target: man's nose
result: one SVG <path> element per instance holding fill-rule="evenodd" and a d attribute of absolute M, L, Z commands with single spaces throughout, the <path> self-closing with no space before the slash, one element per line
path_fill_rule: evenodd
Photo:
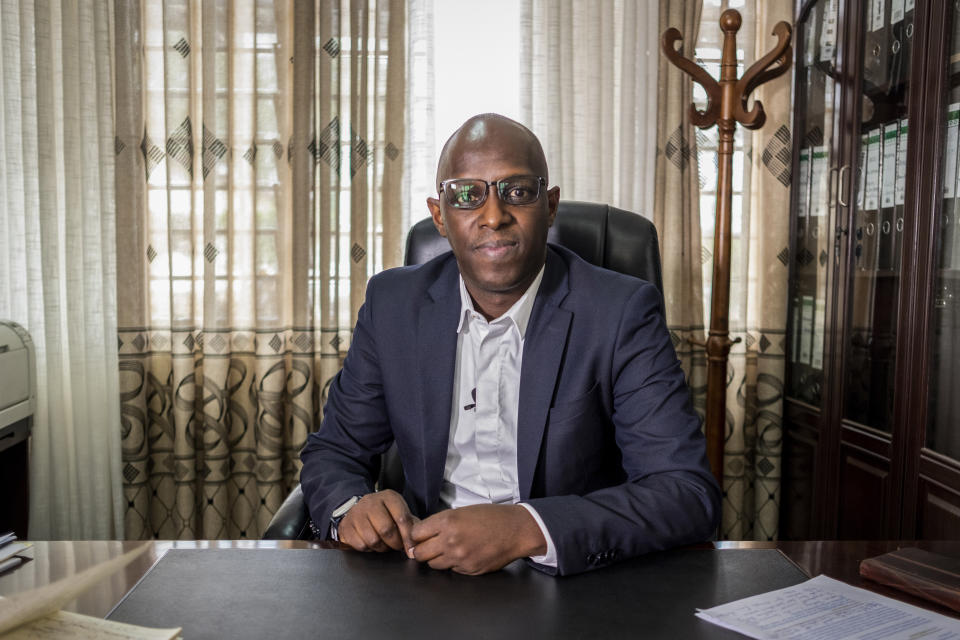
<path fill-rule="evenodd" d="M 500 198 L 495 185 L 491 187 L 485 202 L 480 209 L 480 225 L 488 227 L 492 229 L 496 229 L 505 224 L 509 224 L 512 219 L 512 215 L 504 205 Z"/>

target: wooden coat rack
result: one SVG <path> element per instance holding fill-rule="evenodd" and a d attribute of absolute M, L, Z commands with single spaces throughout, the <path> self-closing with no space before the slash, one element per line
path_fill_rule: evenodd
<path fill-rule="evenodd" d="M 731 235 L 732 161 L 734 146 L 734 134 L 737 122 L 748 129 L 758 129 L 765 123 L 765 114 L 760 100 L 755 100 L 752 108 L 747 110 L 747 100 L 751 92 L 759 86 L 785 73 L 789 68 L 792 55 L 790 24 L 781 21 L 773 28 L 779 42 L 771 51 L 752 65 L 741 78 L 737 79 L 736 35 L 743 23 L 739 11 L 728 9 L 720 17 L 719 24 L 724 36 L 723 40 L 719 82 L 691 60 L 682 56 L 674 45 L 683 38 L 676 28 L 667 29 L 662 35 L 662 50 L 669 60 L 702 86 L 707 95 L 706 109 L 701 112 L 691 103 L 690 120 L 703 130 L 717 124 L 719 129 L 717 194 L 715 226 L 713 280 L 710 329 L 706 342 L 697 344 L 705 347 L 708 360 L 708 379 L 705 429 L 708 457 L 714 475 L 722 487 L 723 467 L 723 451 L 726 433 L 726 384 L 728 355 L 733 342 L 729 337 L 729 306 Z"/>

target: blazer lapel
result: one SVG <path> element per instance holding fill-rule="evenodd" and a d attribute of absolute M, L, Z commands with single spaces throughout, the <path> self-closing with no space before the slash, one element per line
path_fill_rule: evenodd
<path fill-rule="evenodd" d="M 447 266 L 428 291 L 428 299 L 419 312 L 417 335 L 417 353 L 419 377 L 420 401 L 422 409 L 422 431 L 423 471 L 425 498 L 424 515 L 432 510 L 438 501 L 448 445 L 456 355 L 457 335 L 456 330 L 460 308 L 458 272 L 452 256 Z"/>
<path fill-rule="evenodd" d="M 524 340 L 518 412 L 517 456 L 519 489 L 521 499 L 529 499 L 547 417 L 568 335 L 572 313 L 558 307 L 569 291 L 567 267 L 563 260 L 554 252 L 548 249 L 545 271 Z"/>

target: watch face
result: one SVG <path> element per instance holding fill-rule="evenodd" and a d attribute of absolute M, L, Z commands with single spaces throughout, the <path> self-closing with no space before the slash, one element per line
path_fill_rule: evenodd
<path fill-rule="evenodd" d="M 334 519 L 338 519 L 343 517 L 359 500 L 359 496 L 353 496 L 334 510 L 330 516 Z"/>

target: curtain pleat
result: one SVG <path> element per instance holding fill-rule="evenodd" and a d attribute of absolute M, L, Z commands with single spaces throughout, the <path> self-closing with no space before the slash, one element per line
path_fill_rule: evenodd
<path fill-rule="evenodd" d="M 691 389 L 694 407 L 702 416 L 705 410 L 706 392 L 706 357 L 702 342 L 704 338 L 704 315 L 698 165 L 695 129 L 689 118 L 689 108 L 693 100 L 692 83 L 689 77 L 677 68 L 661 53 L 658 57 L 659 69 L 657 86 L 658 118 L 654 218 L 660 239 L 667 322 L 677 353 Z M 697 0 L 682 2 L 661 0 L 658 32 L 662 33 L 671 27 L 677 28 L 683 36 L 682 55 L 693 57 L 700 22 L 701 2 Z"/>

